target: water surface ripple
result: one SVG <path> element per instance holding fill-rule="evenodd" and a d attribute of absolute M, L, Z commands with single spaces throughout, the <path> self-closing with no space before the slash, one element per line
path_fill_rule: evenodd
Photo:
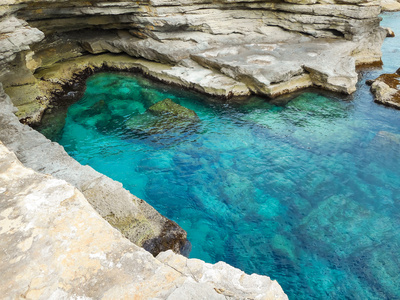
<path fill-rule="evenodd" d="M 112 74 L 98 74 L 89 79 L 84 97 L 69 108 L 64 127 L 62 114 L 58 123 L 49 116 L 50 124 L 44 125 L 41 130 L 65 147 L 66 151 L 81 163 L 86 164 L 120 182 L 135 195 L 146 200 L 163 214 L 179 223 L 188 233 L 188 237 L 194 246 L 190 256 L 212 263 L 222 260 L 249 273 L 265 274 L 277 280 L 291 299 L 400 299 L 400 112 L 374 103 L 365 81 L 385 72 L 394 72 L 400 65 L 399 38 L 385 40 L 383 70 L 364 70 L 355 96 L 347 97 L 307 91 L 299 94 L 286 104 L 277 105 L 255 96 L 241 103 L 218 101 L 196 94 L 152 82 L 143 78 Z M 147 107 L 166 98 L 195 111 L 201 122 L 164 122 L 146 112 Z M 400 35 L 399 13 L 384 15 L 383 25 L 391 27 Z"/>

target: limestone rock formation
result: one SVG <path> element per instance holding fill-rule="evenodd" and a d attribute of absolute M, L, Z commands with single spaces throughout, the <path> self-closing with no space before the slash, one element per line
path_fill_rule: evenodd
<path fill-rule="evenodd" d="M 302 0 L 280 1 L 190 1 L 186 0 L 172 1 L 163 0 L 121 1 L 94 0 L 82 2 L 64 0 L 60 1 L 7 0 L 0 5 L 0 33 L 9 46 L 0 48 L 0 62 L 6 70 L 19 69 L 20 76 L 0 75 L 0 80 L 8 90 L 22 85 L 21 78 L 30 78 L 30 84 L 39 85 L 39 90 L 33 94 L 34 100 L 26 95 L 25 104 L 40 100 L 44 106 L 53 95 L 46 93 L 47 84 L 40 82 L 41 76 L 32 77 L 32 73 L 41 68 L 47 68 L 57 62 L 84 56 L 88 53 L 125 53 L 131 56 L 159 63 L 152 75 L 164 81 L 178 84 L 207 93 L 226 97 L 248 95 L 250 91 L 257 94 L 273 97 L 299 89 L 314 86 L 345 93 L 353 93 L 357 79 L 355 65 L 380 61 L 380 48 L 386 32 L 379 26 L 380 1 L 374 0 L 327 1 L 323 0 L 307 1 Z M 29 122 L 40 119 L 40 106 L 31 111 L 27 110 L 23 117 Z M 21 41 L 14 46 L 10 42 L 16 39 Z M 29 113 L 37 115 L 29 120 Z M 13 91 L 16 97 L 23 93 Z M 29 39 L 23 38 L 29 33 Z"/>
<path fill-rule="evenodd" d="M 280 289 L 263 277 L 245 275 L 222 264 L 213 267 L 200 262 L 194 263 L 196 278 L 189 276 L 183 265 L 191 262 L 170 254 L 158 258 L 177 262 L 169 268 L 153 260 L 150 255 L 124 240 L 95 214 L 85 202 L 84 197 L 101 215 L 133 242 L 156 254 L 163 250 L 186 251 L 186 234 L 178 225 L 162 216 L 144 201 L 133 196 L 118 183 L 75 161 L 59 146 L 18 121 L 30 124 L 39 122 L 45 109 L 64 92 L 74 88 L 82 79 L 99 70 L 140 71 L 157 79 L 221 97 L 246 96 L 252 93 L 273 97 L 307 87 L 314 86 L 345 93 L 354 92 L 357 79 L 356 65 L 380 61 L 380 48 L 387 31 L 379 27 L 380 2 L 376 0 L 289 0 L 282 1 L 232 0 L 209 1 L 169 0 L 110 1 L 100 0 L 77 1 L 66 0 L 2 0 L 0 4 L 0 80 L 11 99 L 0 89 L 0 139 L 26 166 L 37 172 L 51 174 L 56 179 L 26 170 L 27 177 L 21 174 L 8 175 L 9 163 L 4 164 L 6 175 L 3 183 L 13 187 L 10 192 L 2 191 L 10 205 L 2 214 L 2 232 L 16 250 L 11 258 L 2 252 L 2 271 L 10 285 L 11 297 L 61 298 L 66 297 L 121 298 L 139 293 L 145 297 L 178 299 L 193 297 L 199 293 L 208 299 L 227 297 L 266 299 L 285 299 Z M 43 226 L 42 221 L 51 219 L 61 224 L 56 229 Z M 33 205 L 38 216 L 20 212 L 26 205 Z M 70 250 L 83 246 L 84 252 L 68 256 Z M 20 228 L 28 228 L 23 241 L 19 240 Z M 96 233 L 96 237 L 86 230 L 85 223 Z M 14 162 L 16 173 L 22 172 L 21 166 Z M 97 239 L 102 243 L 96 248 L 91 242 Z M 42 202 L 49 195 L 55 202 Z M 23 180 L 31 181 L 32 185 L 24 187 Z M 11 154 L 4 154 L 8 161 L 14 159 Z M 51 215 L 44 218 L 42 207 Z M 66 226 L 71 219 L 75 227 Z M 21 181 L 8 179 L 20 176 Z M 233 287 L 227 278 L 234 278 Z M 72 184 L 79 192 L 60 179 Z M 58 191 L 65 191 L 66 198 Z"/>
<path fill-rule="evenodd" d="M 396 73 L 392 74 L 383 74 L 373 81 L 371 86 L 371 90 L 375 97 L 375 102 L 388 106 L 400 109 L 400 92 L 399 88 L 400 82 L 400 68 Z"/>
<path fill-rule="evenodd" d="M 241 271 L 221 262 L 215 265 L 207 264 L 199 260 L 187 259 L 170 251 L 161 253 L 156 259 L 149 253 L 127 240 L 98 215 L 87 201 L 82 193 L 66 182 L 48 175 L 40 174 L 23 166 L 14 155 L 0 142 L 0 265 L 1 278 L 0 291 L 2 296 L 11 299 L 23 298 L 30 299 L 196 299 L 200 296 L 204 299 L 288 299 L 277 282 L 263 276 L 245 274 Z"/>
<path fill-rule="evenodd" d="M 400 11 L 400 2 L 396 0 L 381 0 L 381 3 L 382 11 Z"/>
<path fill-rule="evenodd" d="M 0 83 L 0 140 L 17 155 L 18 159 L 22 161 L 24 165 L 42 173 L 50 174 L 59 179 L 65 180 L 82 192 L 90 203 L 102 217 L 119 230 L 130 240 L 139 246 L 143 247 L 155 255 L 162 251 L 173 249 L 176 253 L 186 252 L 188 246 L 185 231 L 174 222 L 162 216 L 152 207 L 144 201 L 134 196 L 124 189 L 121 184 L 97 172 L 89 166 L 83 166 L 68 155 L 60 145 L 53 143 L 42 135 L 26 125 L 21 124 L 13 113 L 14 108 L 9 97 L 4 93 Z"/>

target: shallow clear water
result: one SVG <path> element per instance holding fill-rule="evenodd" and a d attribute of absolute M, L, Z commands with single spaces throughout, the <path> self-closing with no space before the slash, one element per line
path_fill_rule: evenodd
<path fill-rule="evenodd" d="M 399 39 L 387 39 L 384 46 L 384 69 L 364 71 L 357 93 L 350 97 L 312 92 L 301 93 L 285 104 L 275 105 L 257 97 L 238 103 L 221 101 L 152 82 L 141 77 L 132 77 L 119 74 L 98 74 L 89 79 L 84 97 L 69 108 L 65 126 L 54 134 L 45 123 L 41 130 L 65 147 L 66 151 L 81 163 L 86 164 L 120 182 L 135 195 L 146 200 L 163 214 L 179 223 L 187 232 L 193 248 L 190 256 L 212 263 L 222 260 L 249 273 L 265 274 L 277 280 L 291 299 L 400 299 L 400 112 L 374 103 L 365 81 L 387 71 L 393 72 L 400 66 Z M 177 122 L 172 126 L 159 121 L 145 111 L 150 105 L 167 97 L 179 104 L 196 112 L 200 119 L 199 123 Z M 400 25 L 395 22 L 400 14 L 386 14 L 383 22 L 400 34 Z"/>

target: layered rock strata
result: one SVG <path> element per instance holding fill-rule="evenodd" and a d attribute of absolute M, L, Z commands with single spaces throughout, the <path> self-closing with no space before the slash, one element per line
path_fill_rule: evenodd
<path fill-rule="evenodd" d="M 156 254 L 165 249 L 184 252 L 187 234 L 177 225 L 159 214 L 145 202 L 131 195 L 118 183 L 71 159 L 60 146 L 47 140 L 43 136 L 18 122 L 18 118 L 28 124 L 40 121 L 44 111 L 65 88 L 75 84 L 76 73 L 88 74 L 102 69 L 125 70 L 139 70 L 155 78 L 210 94 L 224 97 L 243 96 L 253 93 L 273 97 L 310 86 L 316 86 L 343 93 L 353 93 L 357 79 L 356 65 L 380 61 L 380 47 L 386 33 L 379 25 L 379 3 L 374 0 L 327 1 L 323 0 L 254 1 L 164 0 L 136 1 L 4 0 L 0 2 L 0 80 L 18 111 L 14 111 L 9 98 L 0 90 L 0 138 L 27 167 L 69 182 L 82 192 L 92 206 L 106 219 L 132 241 Z M 26 287 L 23 293 L 16 287 L 16 295 L 61 296 L 84 295 L 91 285 L 96 286 L 97 279 L 82 279 L 82 289 L 62 277 L 67 284 L 58 289 L 56 284 L 48 286 L 30 276 L 29 271 L 20 285 Z M 115 289 L 93 289 L 93 291 L 108 291 L 103 297 L 93 293 L 94 298 L 115 298 L 117 291 L 135 291 L 147 295 L 158 285 L 145 280 L 152 271 L 134 284 L 123 282 L 132 290 L 125 290 L 117 284 Z M 176 299 L 197 294 L 199 286 L 184 282 L 172 283 L 180 288 L 170 294 L 152 293 L 151 297 Z M 112 243 L 120 244 L 111 235 L 99 230 L 96 234 L 105 241 L 109 238 L 105 258 L 114 257 Z M 249 282 L 254 280 L 229 269 L 220 280 L 234 277 L 236 282 Z M 203 294 L 219 292 L 228 297 L 236 294 L 226 287 L 214 285 Z M 105 276 L 105 285 L 130 276 L 125 269 L 122 273 L 112 271 L 115 276 Z M 135 257 L 126 263 L 138 274 L 143 274 L 134 263 L 148 265 L 148 261 Z M 14 259 L 4 256 L 5 271 L 12 263 L 25 262 L 23 254 Z M 22 197 L 7 198 L 11 206 L 22 207 L 27 200 Z M 256 279 L 261 289 L 252 291 L 251 297 L 262 298 L 264 286 L 269 283 Z M 180 264 L 172 267 L 181 275 L 189 271 L 182 266 L 190 264 L 180 257 Z M 98 261 L 87 267 L 95 273 L 110 261 Z M 202 282 L 213 276 L 197 267 L 196 271 Z M 170 291 L 161 275 L 156 275 L 155 282 L 160 281 L 160 290 Z M 85 205 L 80 208 L 83 223 L 92 219 L 83 212 L 89 207 Z M 70 198 L 84 199 L 78 191 Z M 57 182 L 55 192 L 66 188 Z M 175 260 L 171 253 L 161 259 Z M 53 238 L 49 230 L 41 234 Z M 38 236 L 28 237 L 27 245 Z M 44 257 L 36 260 L 46 266 Z M 2 215 L 8 220 L 10 210 Z M 38 244 L 35 254 L 45 244 Z M 38 186 L 46 191 L 46 183 Z M 34 225 L 42 228 L 36 218 Z M 50 265 L 58 263 L 48 258 Z M 78 259 L 76 264 L 87 263 Z M 28 192 L 36 192 L 33 186 Z M 6 238 L 15 239 L 14 234 Z M 97 228 L 98 222 L 90 228 Z M 61 243 L 57 240 L 55 248 Z"/>
<path fill-rule="evenodd" d="M 18 161 L 17 157 L 0 142 L 0 270 L 2 277 L 0 293 L 7 299 L 181 299 L 288 299 L 277 282 L 264 276 L 248 275 L 222 262 L 211 265 L 195 259 L 187 259 L 170 251 L 161 253 L 155 258 L 149 253 L 128 241 L 97 214 L 81 192 L 65 181 L 39 173 L 25 167 Z"/>
<path fill-rule="evenodd" d="M 176 1 L 157 0 L 147 1 L 106 1 L 96 0 L 81 2 L 68 0 L 60 1 L 7 0 L 0 8 L 0 32 L 4 43 L 0 50 L 0 61 L 3 71 L 0 80 L 7 87 L 34 84 L 34 98 L 18 99 L 18 106 L 35 103 L 37 107 L 31 111 L 27 109 L 25 115 L 36 114 L 31 120 L 38 119 L 49 98 L 41 92 L 46 89 L 37 77 L 31 75 L 39 69 L 48 67 L 57 62 L 91 53 L 125 53 L 131 56 L 157 62 L 164 71 L 157 75 L 163 79 L 208 93 L 227 97 L 252 93 L 273 97 L 310 86 L 317 86 L 342 93 L 353 93 L 357 79 L 355 65 L 380 61 L 380 47 L 386 33 L 379 26 L 380 2 L 374 0 L 324 1 L 281 1 L 191 1 L 184 0 Z M 5 69 L 12 72 L 4 75 Z"/>

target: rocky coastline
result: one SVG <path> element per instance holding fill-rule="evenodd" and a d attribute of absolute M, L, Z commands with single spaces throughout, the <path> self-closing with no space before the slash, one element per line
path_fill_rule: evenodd
<path fill-rule="evenodd" d="M 399 88 L 400 80 L 400 68 L 395 73 L 391 74 L 383 74 L 374 80 L 369 82 L 371 85 L 371 91 L 374 95 L 375 99 L 375 102 L 381 104 L 398 109 L 400 109 L 400 92 Z"/>
<path fill-rule="evenodd" d="M 222 262 L 212 265 L 196 259 L 188 259 L 171 251 L 163 252 L 156 257 L 126 239 L 97 213 L 87 201 L 87 197 L 67 182 L 32 170 L 22 165 L 15 155 L 0 142 L 0 230 L 1 259 L 0 270 L 3 276 L 0 290 L 3 296 L 8 299 L 174 299 L 260 299 L 288 299 L 277 282 L 265 276 L 249 275 Z M 1 102 L 2 106 L 13 106 L 8 103 Z"/>
<path fill-rule="evenodd" d="M 46 109 L 50 108 L 70 90 L 79 90 L 83 80 L 95 72 L 104 70 L 140 72 L 155 79 L 223 98 L 240 97 L 256 94 L 271 98 L 312 86 L 347 94 L 355 91 L 357 80 L 356 66 L 381 62 L 380 48 L 387 31 L 379 26 L 381 9 L 378 1 L 307 1 L 301 0 L 276 2 L 252 1 L 174 1 L 160 0 L 131 2 L 97 0 L 82 2 L 66 0 L 6 0 L 0 4 L 0 150 L 5 159 L 0 178 L 9 191 L 7 201 L 11 204 L 20 194 L 29 191 L 22 186 L 11 190 L 13 180 L 27 181 L 38 177 L 31 185 L 35 191 L 51 187 L 39 181 L 56 181 L 72 192 L 79 203 L 74 211 L 80 213 L 93 207 L 102 218 L 95 216 L 96 222 L 88 225 L 97 236 L 107 231 L 103 239 L 129 249 L 122 253 L 100 247 L 94 251 L 88 243 L 76 242 L 85 246 L 82 269 L 94 271 L 84 280 L 84 288 L 63 273 L 57 277 L 49 267 L 35 289 L 32 282 L 38 271 L 33 269 L 25 274 L 24 281 L 11 287 L 15 295 L 25 294 L 35 298 L 86 296 L 94 298 L 114 298 L 141 292 L 142 299 L 152 297 L 179 299 L 204 293 L 209 299 L 230 298 L 287 299 L 279 284 L 264 276 L 247 275 L 226 265 L 210 265 L 164 251 L 171 249 L 176 253 L 188 254 L 189 248 L 186 232 L 174 222 L 164 217 L 144 201 L 132 195 L 118 183 L 88 167 L 80 165 L 67 154 L 61 146 L 48 140 L 44 136 L 27 126 L 39 123 Z M 98 270 L 91 267 L 90 255 L 105 255 L 114 259 L 110 262 L 98 259 L 97 265 L 109 264 L 108 273 L 101 282 L 118 281 L 122 270 L 113 266 L 126 259 L 125 266 L 136 265 L 132 270 L 124 270 L 120 285 L 90 291 L 90 285 L 99 278 Z M 10 259 L 3 252 L 2 270 L 16 270 L 25 260 L 16 256 Z M 29 246 L 26 250 L 15 254 L 29 261 L 40 261 L 44 259 Z M 58 237 L 44 242 L 35 235 L 25 237 L 38 248 L 44 243 L 60 243 Z M 72 271 L 81 261 L 57 264 L 54 255 L 52 265 Z M 9 227 L 9 205 L 2 204 L 3 229 Z M 51 212 L 45 210 L 40 213 L 60 214 L 61 200 Z M 229 274 L 239 275 L 232 287 Z M 27 200 L 21 197 L 23 211 L 27 211 Z M 50 201 L 54 197 L 50 194 L 39 196 Z M 21 180 L 16 173 L 31 174 Z M 139 247 L 143 247 L 158 258 L 146 254 Z M 19 237 L 3 232 L 11 240 Z M 50 279 L 55 282 L 52 286 L 43 284 Z M 196 275 L 193 279 L 193 269 L 189 268 L 192 260 Z M 146 265 L 141 269 L 136 271 L 137 263 Z M 21 218 L 26 219 L 31 215 L 20 213 Z M 104 219 L 121 233 L 112 229 Z M 83 224 L 90 222 L 81 217 Z M 10 165 L 20 170 L 14 172 Z"/>
<path fill-rule="evenodd" d="M 186 1 L 171 2 L 167 1 L 112 2 L 92 1 L 81 3 L 70 1 L 9 1 L 0 6 L 0 32 L 3 44 L 0 50 L 0 81 L 19 109 L 19 117 L 27 123 L 37 123 L 52 99 L 51 95 L 60 90 L 62 85 L 73 80 L 73 75 L 87 68 L 96 69 L 109 65 L 110 59 L 93 62 L 93 55 L 106 54 L 122 54 L 119 62 L 116 55 L 110 68 L 125 70 L 134 68 L 165 82 L 179 85 L 212 95 L 225 97 L 244 96 L 254 93 L 268 97 L 274 97 L 312 86 L 348 94 L 354 92 L 357 80 L 356 66 L 379 62 L 381 55 L 380 48 L 387 31 L 379 27 L 380 2 L 367 0 L 328 3 L 324 1 L 294 1 L 277 3 L 273 2 L 245 1 L 196 2 Z M 57 74 L 50 75 L 52 69 L 59 63 L 75 65 L 76 70 L 69 70 L 69 76 Z M 43 73 L 48 80 L 40 80 Z"/>

